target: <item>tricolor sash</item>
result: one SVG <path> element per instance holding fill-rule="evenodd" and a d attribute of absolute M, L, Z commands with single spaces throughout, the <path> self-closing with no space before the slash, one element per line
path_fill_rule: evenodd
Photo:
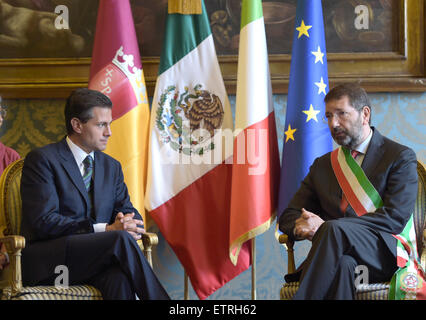
<path fill-rule="evenodd" d="M 331 154 L 331 161 L 334 172 L 341 188 L 349 203 L 359 217 L 368 212 L 373 212 L 377 209 L 383 206 L 382 199 L 367 177 L 362 169 L 351 155 L 349 149 L 342 147 L 334 150 Z"/>
<path fill-rule="evenodd" d="M 397 240 L 397 265 L 399 268 L 395 273 L 391 281 L 389 291 L 389 299 L 395 300 L 410 299 L 426 299 L 426 287 L 424 270 L 419 262 L 417 250 L 415 229 L 412 214 L 402 233 L 398 235 L 393 235 Z M 362 169 L 351 155 L 349 150 L 344 147 L 340 147 L 331 152 L 331 162 L 333 170 L 340 186 L 349 203 L 359 217 L 369 212 L 374 212 L 379 208 L 383 206 L 383 202 L 379 194 L 367 177 Z"/>

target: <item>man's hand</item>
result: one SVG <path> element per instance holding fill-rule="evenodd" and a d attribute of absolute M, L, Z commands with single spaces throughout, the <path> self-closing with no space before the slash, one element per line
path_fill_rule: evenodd
<path fill-rule="evenodd" d="M 311 241 L 318 228 L 321 226 L 324 221 L 317 215 L 302 208 L 302 213 L 300 217 L 295 221 L 295 226 L 293 231 L 296 238 L 300 240 L 307 239 Z"/>
<path fill-rule="evenodd" d="M 141 234 L 146 232 L 144 228 L 143 229 L 144 224 L 142 220 L 132 218 L 136 215 L 133 213 L 124 214 L 121 212 L 119 212 L 116 217 L 114 223 L 106 226 L 106 231 L 120 230 L 124 230 L 130 233 L 135 240 L 139 240 L 141 238 Z"/>

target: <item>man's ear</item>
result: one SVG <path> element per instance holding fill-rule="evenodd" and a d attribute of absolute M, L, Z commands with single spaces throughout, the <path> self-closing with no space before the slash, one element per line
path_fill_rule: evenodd
<path fill-rule="evenodd" d="M 364 116 L 363 120 L 363 124 L 366 125 L 368 125 L 370 120 L 371 114 L 371 112 L 370 107 L 366 106 L 364 106 L 362 110 L 363 116 Z"/>
<path fill-rule="evenodd" d="M 82 125 L 81 121 L 77 118 L 76 119 L 75 117 L 70 120 L 71 121 L 71 125 L 73 129 L 74 132 L 80 134 L 82 131 Z"/>

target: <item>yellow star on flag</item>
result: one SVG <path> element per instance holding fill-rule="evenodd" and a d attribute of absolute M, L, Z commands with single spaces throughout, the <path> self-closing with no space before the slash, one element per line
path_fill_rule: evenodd
<path fill-rule="evenodd" d="M 323 63 L 324 52 L 323 54 L 321 51 L 320 46 L 319 45 L 317 51 L 313 51 L 311 52 L 315 57 L 315 65 L 317 62 L 321 62 L 322 65 Z"/>
<path fill-rule="evenodd" d="M 303 19 L 300 26 L 295 29 L 298 31 L 299 31 L 298 38 L 299 38 L 303 35 L 307 35 L 305 36 L 309 37 L 308 30 L 313 27 L 309 25 L 305 25 L 304 21 Z"/>
<path fill-rule="evenodd" d="M 324 93 L 325 96 L 326 94 L 326 90 L 327 84 L 324 83 L 323 77 L 322 76 L 320 82 L 315 82 L 315 84 L 318 88 L 318 94 L 323 93 Z"/>
<path fill-rule="evenodd" d="M 291 140 L 295 141 L 294 136 L 294 134 L 297 129 L 292 129 L 289 123 L 287 131 L 284 132 L 286 136 L 286 138 L 285 142 L 286 142 L 290 139 L 293 139 Z"/>
<path fill-rule="evenodd" d="M 312 119 L 318 122 L 316 115 L 321 111 L 319 110 L 315 110 L 311 103 L 309 110 L 303 110 L 302 112 L 306 114 L 307 115 L 307 119 L 306 122 L 310 121 Z"/>

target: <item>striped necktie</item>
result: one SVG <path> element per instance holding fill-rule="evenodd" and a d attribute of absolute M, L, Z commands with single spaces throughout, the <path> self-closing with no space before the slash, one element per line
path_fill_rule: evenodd
<path fill-rule="evenodd" d="M 348 202 L 346 197 L 342 191 L 342 197 L 340 205 L 340 209 L 343 214 L 344 214 L 346 210 L 349 203 Z M 354 159 L 356 159 L 356 158 L 360 152 L 359 152 L 355 150 L 351 150 L 351 154 Z"/>
<path fill-rule="evenodd" d="M 84 169 L 83 180 L 87 191 L 89 191 L 91 184 L 91 180 L 93 173 L 93 159 L 89 154 L 83 161 Z"/>

